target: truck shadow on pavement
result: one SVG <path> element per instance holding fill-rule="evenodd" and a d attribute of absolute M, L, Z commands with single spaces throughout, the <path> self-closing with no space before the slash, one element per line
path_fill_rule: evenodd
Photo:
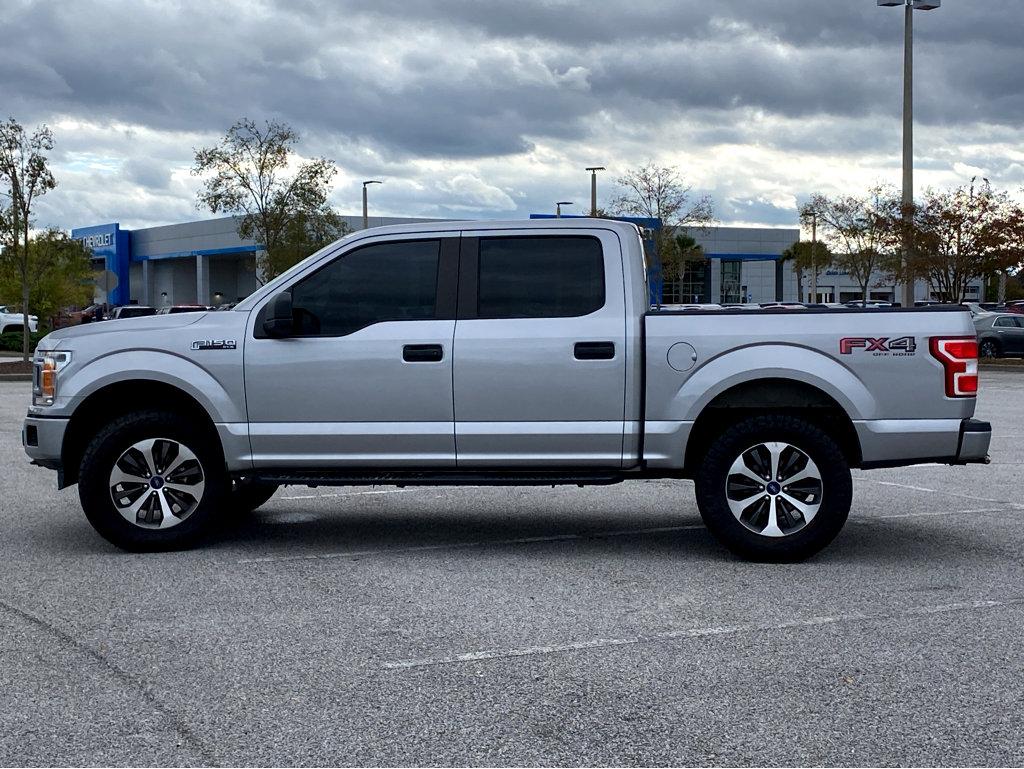
<path fill-rule="evenodd" d="M 359 557 L 401 552 L 444 551 L 524 551 L 528 548 L 565 547 L 571 553 L 589 552 L 674 559 L 680 562 L 740 562 L 715 541 L 696 515 L 652 517 L 646 514 L 642 520 L 625 510 L 616 514 L 606 510 L 595 516 L 557 512 L 543 513 L 523 511 L 510 515 L 462 510 L 440 513 L 288 510 L 276 509 L 271 502 L 266 509 L 228 523 L 205 543 L 221 555 L 234 549 L 242 560 L 278 560 Z M 952 565 L 997 561 L 1017 558 L 980 533 L 943 526 L 941 532 L 928 521 L 881 521 L 852 518 L 835 542 L 806 563 L 854 563 L 866 566 L 914 565 L 939 559 Z"/>

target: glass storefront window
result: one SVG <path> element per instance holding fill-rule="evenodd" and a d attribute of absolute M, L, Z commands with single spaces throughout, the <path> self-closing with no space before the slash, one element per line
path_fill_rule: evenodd
<path fill-rule="evenodd" d="M 721 280 L 720 303 L 724 304 L 731 303 L 739 303 L 743 300 L 741 288 L 741 271 L 742 263 L 739 261 L 721 261 Z"/>

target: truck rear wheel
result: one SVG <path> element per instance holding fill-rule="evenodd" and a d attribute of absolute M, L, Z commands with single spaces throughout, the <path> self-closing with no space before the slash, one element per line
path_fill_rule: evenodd
<path fill-rule="evenodd" d="M 218 447 L 202 428 L 174 413 L 161 411 L 139 411 L 117 418 L 99 431 L 85 449 L 79 471 L 79 494 L 87 519 L 104 538 L 121 548 L 133 551 L 156 551 L 190 546 L 209 530 L 224 507 L 230 484 Z"/>
<path fill-rule="evenodd" d="M 734 553 L 744 558 L 763 561 L 798 561 L 817 553 L 836 537 L 846 522 L 852 501 L 852 482 L 849 465 L 836 442 L 815 425 L 794 416 L 773 415 L 750 418 L 731 426 L 712 442 L 699 468 L 696 480 L 697 502 L 704 522 L 716 538 Z"/>

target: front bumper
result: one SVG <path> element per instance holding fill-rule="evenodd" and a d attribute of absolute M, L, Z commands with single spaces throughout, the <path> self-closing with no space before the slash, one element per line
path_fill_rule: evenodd
<path fill-rule="evenodd" d="M 32 459 L 33 463 L 50 469 L 60 470 L 62 465 L 61 459 L 64 436 L 69 422 L 69 418 L 59 417 L 47 417 L 31 414 L 25 418 L 22 433 L 22 441 L 27 455 Z"/>

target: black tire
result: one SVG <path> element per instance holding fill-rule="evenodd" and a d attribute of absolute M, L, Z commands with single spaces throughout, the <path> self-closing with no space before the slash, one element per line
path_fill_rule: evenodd
<path fill-rule="evenodd" d="M 246 514 L 255 510 L 267 502 L 279 488 L 278 484 L 255 481 L 243 478 L 233 480 L 230 495 L 230 505 L 233 511 L 239 514 Z"/>
<path fill-rule="evenodd" d="M 985 339 L 980 342 L 979 347 L 979 358 L 999 358 L 1001 355 L 1001 350 L 999 344 L 995 340 Z"/>
<path fill-rule="evenodd" d="M 230 486 L 221 451 L 211 431 L 173 412 L 146 410 L 127 414 L 115 419 L 97 432 L 84 451 L 79 472 L 79 495 L 86 517 L 101 536 L 122 549 L 139 552 L 178 549 L 191 546 L 207 534 L 222 517 Z M 129 522 L 114 504 L 110 485 L 112 472 L 124 453 L 137 443 L 151 439 L 167 439 L 188 449 L 198 462 L 204 487 L 198 501 L 188 515 L 168 528 L 145 528 L 142 524 Z M 154 494 L 144 487 L 142 495 Z"/>
<path fill-rule="evenodd" d="M 818 427 L 802 419 L 786 415 L 769 415 L 745 419 L 728 428 L 712 441 L 699 468 L 696 480 L 696 498 L 701 515 L 710 532 L 728 549 L 744 559 L 773 562 L 789 562 L 803 560 L 820 551 L 836 537 L 846 523 L 852 500 L 852 481 L 848 462 L 836 442 Z M 769 443 L 784 443 L 797 450 L 784 458 L 792 458 L 797 466 L 808 457 L 816 466 L 820 482 L 808 492 L 791 492 L 788 486 L 781 487 L 785 492 L 807 494 L 806 500 L 818 499 L 817 511 L 808 523 L 790 502 L 796 498 L 781 493 L 779 484 L 761 486 L 761 490 L 744 476 L 729 475 L 734 462 L 741 461 L 749 468 L 750 457 L 757 459 L 757 447 Z M 769 504 L 779 506 L 778 521 L 784 520 L 792 532 L 777 536 L 767 536 L 756 531 L 762 520 L 767 520 Z M 741 513 L 745 515 L 755 509 L 746 526 L 730 508 L 730 494 L 734 494 L 734 505 L 743 506 L 747 499 L 755 500 Z M 773 501 L 767 491 L 774 491 L 778 496 Z M 782 532 L 782 523 L 773 531 Z M 746 491 L 741 484 L 752 484 Z M 769 531 L 769 525 L 760 530 Z"/>

